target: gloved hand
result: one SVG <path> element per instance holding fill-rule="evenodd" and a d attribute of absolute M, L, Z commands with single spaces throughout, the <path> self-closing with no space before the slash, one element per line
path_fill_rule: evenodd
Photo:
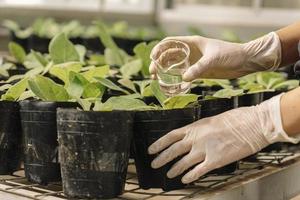
<path fill-rule="evenodd" d="M 190 54 L 190 66 L 183 76 L 183 80 L 188 82 L 200 78 L 237 78 L 254 72 L 261 71 L 270 70 L 272 71 L 277 69 L 281 62 L 281 45 L 279 37 L 275 32 L 272 32 L 262 37 L 244 44 L 232 43 L 219 40 L 211 39 L 199 36 L 168 37 L 164 40 L 169 40 L 169 39 L 181 41 L 189 45 L 191 53 Z M 149 69 L 151 74 L 155 75 L 156 71 L 156 65 L 152 62 Z M 157 46 L 152 49 L 152 54 L 155 54 L 160 51 L 159 47 Z"/>
<path fill-rule="evenodd" d="M 182 177 L 182 183 L 189 183 L 194 181 L 211 170 L 218 168 L 253 154 L 272 143 L 277 142 L 288 142 L 297 143 L 299 139 L 289 137 L 284 131 L 282 126 L 280 108 L 280 102 L 281 94 L 256 106 L 248 107 L 243 107 L 232 110 L 210 118 L 205 118 L 184 127 L 172 131 L 151 145 L 148 150 L 150 154 L 155 154 L 164 150 L 152 163 L 152 168 L 158 168 L 178 157 L 187 153 L 183 158 L 173 165 L 167 174 L 170 179 L 181 174 L 193 166 L 196 166 Z"/>

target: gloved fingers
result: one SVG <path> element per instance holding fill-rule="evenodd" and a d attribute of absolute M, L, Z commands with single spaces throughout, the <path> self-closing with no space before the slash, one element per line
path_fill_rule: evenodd
<path fill-rule="evenodd" d="M 148 149 L 149 154 L 155 154 L 163 150 L 172 144 L 184 138 L 184 137 L 186 133 L 186 128 L 184 127 L 182 128 L 176 129 L 170 132 L 164 136 L 159 139 L 151 145 L 150 146 Z"/>
<path fill-rule="evenodd" d="M 191 151 L 190 153 L 185 156 L 180 160 L 174 164 L 170 170 L 168 171 L 167 175 L 169 178 L 173 178 L 181 174 L 187 170 L 191 167 L 198 163 L 202 162 L 205 158 L 205 154 L 204 153 L 200 153 L 195 151 Z"/>
<path fill-rule="evenodd" d="M 189 151 L 191 147 L 186 141 L 182 140 L 180 141 L 175 143 L 158 155 L 158 156 L 151 164 L 152 168 L 159 168 L 181 155 L 182 155 Z"/>
<path fill-rule="evenodd" d="M 186 72 L 183 75 L 183 80 L 187 82 L 189 82 L 202 77 L 203 73 L 205 73 L 211 66 L 210 67 L 211 59 L 208 57 L 203 56 L 198 62 L 188 68 Z"/>
<path fill-rule="evenodd" d="M 184 175 L 182 179 L 182 183 L 187 184 L 197 180 L 198 179 L 205 174 L 214 169 L 207 161 L 208 160 L 204 160 L 203 162 L 199 164 L 190 171 Z"/>

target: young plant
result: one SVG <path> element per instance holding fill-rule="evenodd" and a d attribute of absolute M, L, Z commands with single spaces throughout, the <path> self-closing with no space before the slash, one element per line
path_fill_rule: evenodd
<path fill-rule="evenodd" d="M 286 76 L 284 73 L 274 72 L 260 72 L 256 73 L 250 74 L 239 79 L 238 78 L 238 83 L 239 87 L 247 91 L 250 93 L 267 92 L 279 90 L 289 90 L 299 86 L 299 81 L 297 80 L 287 80 Z"/>

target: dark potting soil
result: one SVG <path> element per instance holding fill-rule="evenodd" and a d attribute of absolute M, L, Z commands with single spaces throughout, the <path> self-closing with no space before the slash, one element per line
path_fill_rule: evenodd
<path fill-rule="evenodd" d="M 0 113 L 1 111 L 0 120 L 0 175 L 11 174 L 19 169 L 22 155 L 22 136 L 20 116 L 19 109 L 19 104 L 16 102 L 0 101 Z"/>
<path fill-rule="evenodd" d="M 24 137 L 24 165 L 25 175 L 28 180 L 35 183 L 43 184 L 47 184 L 51 182 L 61 181 L 60 166 L 58 160 L 58 144 L 57 139 L 56 116 L 56 109 L 59 107 L 76 107 L 77 104 L 66 102 L 54 102 L 32 101 L 27 100 L 20 102 L 21 110 L 20 109 L 21 117 L 22 129 Z"/>
<path fill-rule="evenodd" d="M 151 163 L 157 155 L 148 155 L 148 147 L 158 139 L 174 129 L 182 127 L 195 121 L 200 117 L 200 108 L 186 108 L 184 109 L 152 111 L 140 111 L 136 112 L 134 123 L 134 134 L 133 141 L 135 156 L 135 161 L 138 179 L 140 187 L 144 189 L 155 188 L 161 188 L 164 190 L 170 190 L 183 188 L 185 185 L 181 181 L 182 176 L 179 176 L 173 179 L 169 179 L 166 175 L 168 171 L 175 162 L 179 160 L 179 158 L 173 161 L 158 169 L 151 168 Z"/>
<path fill-rule="evenodd" d="M 80 111 L 72 109 L 59 109 L 57 113 L 59 152 L 61 165 L 61 169 L 63 181 L 63 191 L 68 197 L 77 198 L 112 198 L 122 194 L 124 189 L 127 171 L 130 144 L 132 136 L 133 116 L 135 112 L 123 111 L 101 112 L 94 112 Z"/>

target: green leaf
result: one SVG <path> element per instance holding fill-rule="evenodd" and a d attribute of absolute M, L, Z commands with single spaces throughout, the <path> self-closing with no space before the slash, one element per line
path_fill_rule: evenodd
<path fill-rule="evenodd" d="M 79 58 L 80 62 L 84 63 L 85 59 L 85 56 L 87 51 L 85 47 L 85 46 L 77 44 L 76 46 L 75 44 L 75 48 L 78 54 L 80 59 Z"/>
<path fill-rule="evenodd" d="M 30 70 L 25 73 L 25 77 L 30 77 L 40 74 L 44 71 L 44 69 L 41 65 L 41 67 L 34 68 Z"/>
<path fill-rule="evenodd" d="M 141 81 L 137 81 L 133 82 L 136 83 L 139 87 L 140 94 L 144 97 L 153 96 L 154 96 L 153 92 L 152 92 L 150 84 L 153 81 L 149 80 L 145 80 Z"/>
<path fill-rule="evenodd" d="M 49 71 L 50 74 L 58 78 L 64 82 L 66 84 L 68 84 L 69 80 L 69 72 L 73 71 L 74 72 L 80 72 L 80 71 L 82 68 L 82 63 L 78 62 L 69 62 L 65 63 L 59 64 L 53 66 Z"/>
<path fill-rule="evenodd" d="M 48 61 L 46 57 L 44 56 L 39 52 L 37 52 L 33 50 L 31 50 L 31 54 L 33 54 L 33 55 L 36 59 L 42 66 L 46 66 L 48 63 Z"/>
<path fill-rule="evenodd" d="M 126 79 L 125 78 L 118 80 L 118 84 L 119 83 L 123 86 L 135 92 L 136 94 L 137 92 L 137 90 L 136 90 L 134 82 L 133 83 L 130 79 Z"/>
<path fill-rule="evenodd" d="M 4 77 L 9 77 L 8 69 L 9 70 L 15 68 L 15 65 L 12 63 L 6 63 L 2 64 L 0 59 L 0 75 Z"/>
<path fill-rule="evenodd" d="M 43 75 L 47 74 L 54 65 L 52 61 L 50 62 L 49 62 L 43 70 L 42 75 Z"/>
<path fill-rule="evenodd" d="M 231 98 L 231 97 L 243 95 L 244 93 L 243 89 L 223 89 L 221 90 L 220 90 L 214 93 L 213 96 L 213 97 L 220 98 Z"/>
<path fill-rule="evenodd" d="M 140 59 L 137 59 L 133 60 L 127 63 L 122 66 L 121 65 L 120 71 L 123 77 L 126 78 L 131 78 L 133 74 L 134 75 L 135 75 L 141 70 L 142 66 L 142 60 Z"/>
<path fill-rule="evenodd" d="M 115 59 L 118 61 L 119 65 L 123 65 L 125 62 L 124 63 L 124 58 L 122 54 L 120 53 L 119 48 L 114 41 L 109 33 L 107 28 L 105 24 L 103 22 L 99 21 L 95 22 L 95 23 L 98 28 L 99 32 L 98 33 L 101 41 L 104 46 L 108 49 L 110 49 L 110 56 L 113 55 L 114 55 Z M 107 64 L 109 64 L 108 62 Z"/>
<path fill-rule="evenodd" d="M 25 77 L 25 74 L 22 74 L 18 75 L 14 75 L 10 77 L 10 78 L 5 81 L 6 83 L 10 83 L 15 81 L 18 80 L 19 80 Z"/>
<path fill-rule="evenodd" d="M 19 24 L 15 21 L 11 20 L 7 20 L 7 18 L 5 21 L 4 19 L 2 24 L 3 26 L 11 31 L 15 32 L 19 30 L 20 28 Z"/>
<path fill-rule="evenodd" d="M 256 78 L 257 74 L 255 73 L 253 73 L 242 77 L 238 79 L 238 85 L 241 86 L 248 84 L 252 84 L 256 82 Z"/>
<path fill-rule="evenodd" d="M 171 109 L 184 108 L 188 105 L 197 101 L 199 97 L 199 95 L 191 94 L 181 94 L 183 95 L 179 95 L 172 97 L 170 97 L 164 101 L 164 109 Z"/>
<path fill-rule="evenodd" d="M 122 96 L 118 96 L 120 97 L 112 97 L 107 100 L 107 101 L 97 108 L 98 109 L 100 109 L 97 111 L 103 111 L 120 110 L 140 110 L 149 109 L 153 108 L 151 106 L 147 106 L 144 102 L 138 99 L 129 98 Z"/>
<path fill-rule="evenodd" d="M 151 87 L 152 92 L 156 98 L 160 103 L 162 107 L 164 107 L 164 103 L 167 98 L 164 93 L 160 90 L 160 88 L 159 84 L 157 80 L 153 81 L 152 81 L 150 85 Z"/>
<path fill-rule="evenodd" d="M 215 86 L 219 86 L 223 88 L 229 89 L 233 87 L 230 83 L 230 81 L 226 79 L 200 79 L 198 80 L 202 81 L 203 85 L 206 86 L 210 87 Z"/>
<path fill-rule="evenodd" d="M 113 90 L 122 92 L 126 94 L 129 94 L 129 92 L 123 89 L 115 84 L 111 81 L 107 79 L 99 77 L 95 77 L 98 82 L 108 88 Z"/>
<path fill-rule="evenodd" d="M 277 83 L 281 81 L 279 80 L 284 81 L 285 79 L 285 78 L 283 74 L 276 72 L 260 72 L 256 74 L 256 80 L 258 84 L 263 85 L 266 89 L 270 89 L 271 88 L 273 83 Z"/>
<path fill-rule="evenodd" d="M 30 90 L 26 91 L 24 91 L 20 96 L 18 99 L 18 101 L 20 101 L 35 97 L 37 96 Z"/>
<path fill-rule="evenodd" d="M 107 64 L 113 66 L 120 66 L 124 64 L 123 60 L 122 59 L 121 60 L 119 55 L 115 53 L 115 51 L 109 48 L 106 48 L 104 52 L 105 62 Z"/>
<path fill-rule="evenodd" d="M 104 92 L 105 88 L 105 87 L 98 83 L 90 83 L 86 85 L 85 85 L 82 96 L 84 97 L 82 98 L 101 98 Z"/>
<path fill-rule="evenodd" d="M 42 61 L 42 59 L 43 58 L 39 57 L 43 55 L 39 55 L 37 52 L 31 51 L 26 57 L 24 63 L 23 63 L 25 68 L 26 67 L 27 69 L 42 68 L 46 66 L 44 65 L 46 61 Z"/>
<path fill-rule="evenodd" d="M 149 70 L 149 66 L 151 62 L 150 55 L 151 52 L 154 46 L 159 42 L 155 41 L 152 41 L 154 42 L 151 42 L 147 45 L 145 42 L 141 43 L 140 43 L 134 47 L 134 50 L 133 50 L 136 56 L 137 57 L 142 60 L 143 63 L 141 71 L 144 76 L 148 76 L 150 75 Z"/>
<path fill-rule="evenodd" d="M 54 64 L 58 64 L 67 62 L 76 61 L 80 61 L 80 56 L 77 51 L 74 45 L 68 40 L 67 36 L 63 33 L 56 35 L 51 41 L 49 45 L 49 51 L 52 61 L 53 59 Z"/>
<path fill-rule="evenodd" d="M 24 62 L 26 57 L 26 53 L 22 46 L 21 46 L 18 44 L 14 42 L 9 42 L 9 45 L 8 46 L 10 54 L 20 63 L 23 63 Z"/>
<path fill-rule="evenodd" d="M 110 68 L 109 65 L 105 65 L 103 66 L 97 67 L 93 67 L 86 71 L 81 73 L 88 81 L 91 81 L 95 78 L 93 77 L 98 77 L 103 78 L 107 76 L 109 72 Z"/>
<path fill-rule="evenodd" d="M 81 74 L 77 73 L 71 71 L 69 74 L 69 82 L 67 86 L 66 85 L 66 89 L 70 96 L 76 99 L 81 97 L 84 90 L 84 87 L 89 83 Z"/>
<path fill-rule="evenodd" d="M 5 84 L 0 86 L 0 91 L 4 91 L 8 89 L 14 85 L 9 84 Z"/>
<path fill-rule="evenodd" d="M 84 111 L 90 111 L 92 104 L 88 99 L 76 99 L 76 100 L 80 105 Z"/>
<path fill-rule="evenodd" d="M 102 65 L 109 64 L 105 62 L 105 58 L 104 55 L 97 54 L 94 54 L 90 55 L 87 61 L 88 64 L 91 65 Z"/>
<path fill-rule="evenodd" d="M 68 101 L 70 98 L 68 94 L 68 93 L 64 87 L 56 83 L 50 79 L 42 76 L 41 75 L 37 75 L 36 77 L 29 80 L 28 81 L 29 89 L 38 97 L 44 101 L 52 101 L 59 102 Z"/>
<path fill-rule="evenodd" d="M 282 82 L 272 87 L 272 89 L 277 90 L 285 89 L 290 90 L 295 88 L 299 86 L 299 81 L 297 80 L 288 80 L 283 82 Z"/>
<path fill-rule="evenodd" d="M 5 94 L 3 95 L 2 95 L 1 99 L 4 100 L 16 101 L 20 96 L 26 89 L 27 88 L 28 80 L 29 79 L 25 78 L 21 80 L 9 88 Z"/>

